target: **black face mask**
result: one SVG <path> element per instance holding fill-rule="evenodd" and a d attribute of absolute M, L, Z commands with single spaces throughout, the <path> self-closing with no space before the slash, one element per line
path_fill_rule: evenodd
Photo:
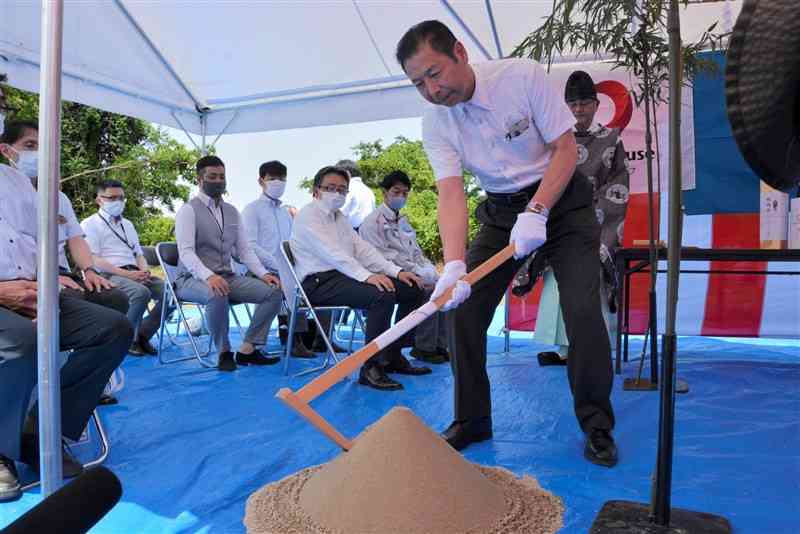
<path fill-rule="evenodd" d="M 202 185 L 202 189 L 205 194 L 212 198 L 216 199 L 221 197 L 226 188 L 226 181 L 218 182 L 213 182 L 203 181 Z"/>

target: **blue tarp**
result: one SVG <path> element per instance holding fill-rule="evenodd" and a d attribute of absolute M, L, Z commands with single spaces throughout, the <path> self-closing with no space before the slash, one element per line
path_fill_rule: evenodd
<path fill-rule="evenodd" d="M 121 404 L 99 409 L 111 440 L 111 453 L 106 465 L 120 477 L 124 490 L 122 501 L 92 532 L 100 534 L 241 533 L 246 498 L 257 489 L 306 467 L 328 461 L 340 453 L 333 445 L 273 397 L 285 385 L 296 389 L 311 378 L 285 379 L 281 367 L 245 367 L 229 374 L 200 368 L 195 361 L 160 367 L 153 359 L 128 358 L 124 363 L 125 385 L 117 394 Z M 800 531 L 800 348 L 798 341 L 736 340 L 680 337 L 678 375 L 690 383 L 690 394 L 678 396 L 672 505 L 724 515 L 739 534 L 794 533 Z M 464 452 L 469 460 L 535 476 L 545 488 L 562 497 L 566 508 L 564 533 L 586 533 L 602 503 L 613 498 L 648 502 L 656 449 L 658 394 L 622 392 L 622 377 L 616 378 L 614 394 L 620 462 L 613 470 L 596 466 L 582 459 L 583 440 L 573 417 L 565 367 L 538 368 L 535 354 L 545 347 L 535 345 L 528 334 L 513 334 L 510 354 L 502 353 L 502 336 L 491 336 L 489 364 L 492 382 L 495 439 L 471 447 Z M 436 431 L 445 427 L 452 417 L 452 375 L 445 363 L 428 376 L 399 378 L 407 388 L 400 392 L 377 392 L 346 380 L 312 403 L 314 407 L 345 435 L 352 437 L 396 405 L 407 406 Z M 36 489 L 14 503 L 0 504 L 0 528 L 41 500 Z M 93 456 L 93 443 L 75 447 L 82 459 Z M 623 374 L 631 377 L 639 364 L 630 361 Z M 295 371 L 309 364 L 292 360 Z M 634 352 L 642 340 L 633 340 Z M 490 332 L 497 333 L 497 319 Z"/>

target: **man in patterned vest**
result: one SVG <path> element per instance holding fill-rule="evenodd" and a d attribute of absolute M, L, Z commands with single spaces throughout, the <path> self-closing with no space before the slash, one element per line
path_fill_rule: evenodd
<path fill-rule="evenodd" d="M 578 152 L 576 172 L 585 175 L 593 188 L 593 199 L 596 216 L 601 226 L 601 241 L 599 253 L 605 289 L 601 296 L 603 314 L 610 337 L 615 329 L 610 325 L 611 313 L 615 312 L 614 298 L 616 285 L 616 278 L 613 254 L 621 242 L 629 194 L 629 175 L 625 151 L 618 129 L 606 127 L 593 121 L 599 104 L 594 82 L 588 73 L 576 70 L 569 76 L 565 89 L 565 100 L 576 119 L 574 131 Z M 540 365 L 565 365 L 569 343 L 560 308 L 558 288 L 551 269 L 544 272 L 544 286 L 541 298 L 534 337 L 537 342 L 557 346 L 556 352 L 543 352 L 538 355 Z"/>
<path fill-rule="evenodd" d="M 218 368 L 223 371 L 234 371 L 238 364 L 267 365 L 277 363 L 279 358 L 266 357 L 255 347 L 264 345 L 271 324 L 282 304 L 279 277 L 269 274 L 249 245 L 238 210 L 232 205 L 222 200 L 222 195 L 226 188 L 225 167 L 221 159 L 215 156 L 205 156 L 198 161 L 196 166 L 200 190 L 197 195 L 181 207 L 177 214 L 175 231 L 180 261 L 176 288 L 179 299 L 205 304 L 207 325 L 219 355 Z M 229 336 L 229 301 L 258 304 L 243 341 L 235 355 L 231 351 Z M 244 264 L 257 278 L 235 274 L 231 265 L 234 257 Z"/>

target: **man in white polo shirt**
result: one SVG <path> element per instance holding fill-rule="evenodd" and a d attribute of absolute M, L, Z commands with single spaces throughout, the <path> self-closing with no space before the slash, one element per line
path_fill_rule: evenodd
<path fill-rule="evenodd" d="M 140 245 L 138 234 L 132 223 L 122 216 L 125 206 L 125 195 L 122 183 L 116 180 L 104 180 L 98 184 L 96 191 L 97 195 L 95 200 L 99 208 L 98 212 L 82 221 L 81 225 L 93 256 L 95 266 L 102 272 L 121 290 L 128 295 L 129 305 L 127 315 L 135 331 L 134 341 L 129 350 L 130 354 L 141 356 L 147 354 L 154 355 L 158 352 L 149 341 L 160 326 L 164 286 L 162 280 L 151 275 Z M 151 300 L 156 304 L 145 318 L 144 315 Z M 172 310 L 167 310 L 168 316 Z"/>
<path fill-rule="evenodd" d="M 576 417 L 587 438 L 583 455 L 591 462 L 610 467 L 617 463 L 617 451 L 611 433 L 615 422 L 610 397 L 613 380 L 609 340 L 600 310 L 599 243 L 600 231 L 592 206 L 592 189 L 585 177 L 574 175 L 578 151 L 572 130 L 575 120 L 560 94 L 550 85 L 543 68 L 531 60 L 509 59 L 470 65 L 464 45 L 439 21 L 425 21 L 409 29 L 397 44 L 396 58 L 423 97 L 433 105 L 423 118 L 423 144 L 437 179 L 439 223 L 446 265 L 431 298 L 435 298 L 454 285 L 453 295 L 444 307 L 452 310 L 453 341 L 450 346 L 455 383 L 455 420 L 442 436 L 457 450 L 492 437 L 490 386 L 486 366 L 487 331 L 496 308 L 524 258 L 534 252 L 548 258 L 562 291 L 560 299 L 570 345 L 568 373 Z M 488 195 L 480 205 L 475 213 L 482 227 L 466 249 L 468 218 L 462 169 L 470 169 Z M 511 243 L 516 247 L 514 257 L 472 287 L 460 278 Z"/>
<path fill-rule="evenodd" d="M 374 211 L 376 203 L 374 192 L 367 185 L 363 183 L 360 170 L 357 164 L 353 160 L 345 159 L 339 161 L 336 165 L 337 167 L 345 170 L 350 176 L 350 180 L 349 189 L 344 206 L 340 210 L 343 215 L 347 217 L 352 227 L 357 230 L 365 218 Z"/>

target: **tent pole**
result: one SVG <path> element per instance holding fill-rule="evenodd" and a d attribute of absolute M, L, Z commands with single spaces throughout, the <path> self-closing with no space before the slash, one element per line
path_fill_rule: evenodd
<path fill-rule="evenodd" d="M 227 131 L 239 116 L 239 110 L 236 110 L 231 118 L 225 126 L 216 137 L 210 146 L 215 147 L 218 141 Z"/>
<path fill-rule="evenodd" d="M 37 324 L 39 419 L 40 455 L 42 495 L 46 497 L 60 488 L 62 481 L 60 368 L 59 361 L 59 331 L 58 236 L 58 226 L 57 222 L 60 164 L 61 81 L 63 22 L 63 0 L 42 1 L 41 34 L 41 64 L 40 77 L 39 124 L 40 156 L 38 170 L 38 278 Z"/>
<path fill-rule="evenodd" d="M 201 141 L 200 148 L 201 156 L 206 156 L 208 151 L 206 143 L 207 133 L 207 113 L 202 111 L 201 112 L 200 116 L 201 130 Z"/>

